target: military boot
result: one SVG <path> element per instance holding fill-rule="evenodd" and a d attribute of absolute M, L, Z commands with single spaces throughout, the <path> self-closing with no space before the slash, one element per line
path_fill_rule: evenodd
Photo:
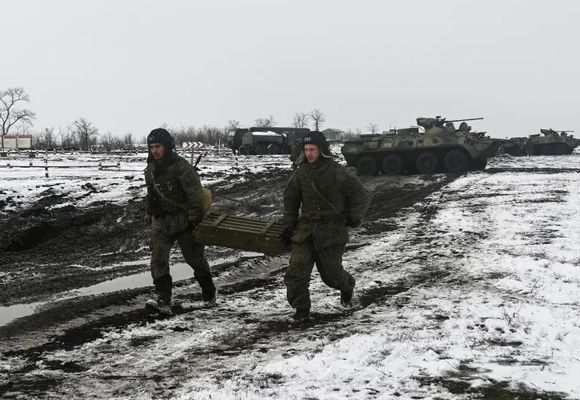
<path fill-rule="evenodd" d="M 352 306 L 352 302 L 354 291 L 354 287 L 353 289 L 346 291 L 341 291 L 341 297 L 340 302 L 343 307 L 348 307 Z"/>
<path fill-rule="evenodd" d="M 202 290 L 202 300 L 210 305 L 215 305 L 216 301 L 217 291 L 212 279 L 211 275 L 200 277 L 196 277 L 199 283 Z"/>
<path fill-rule="evenodd" d="M 147 310 L 151 312 L 156 312 L 162 315 L 172 315 L 171 303 L 172 291 L 172 279 L 170 275 L 165 275 L 153 281 L 154 282 L 156 293 L 156 298 L 147 300 L 146 305 Z"/>
<path fill-rule="evenodd" d="M 293 321 L 296 323 L 302 323 L 306 322 L 310 320 L 310 313 L 309 309 L 296 309 L 296 311 L 293 317 Z"/>
<path fill-rule="evenodd" d="M 351 275 L 349 278 L 350 284 L 353 286 L 348 290 L 341 290 L 341 297 L 340 302 L 343 307 L 351 307 L 352 305 L 352 301 L 354 293 L 355 281 L 354 279 Z"/>
<path fill-rule="evenodd" d="M 157 295 L 156 299 L 151 299 L 147 300 L 146 305 L 147 310 L 151 312 L 160 314 L 161 315 L 171 316 L 173 313 L 171 307 L 171 301 L 170 297 L 165 296 L 161 295 Z"/>

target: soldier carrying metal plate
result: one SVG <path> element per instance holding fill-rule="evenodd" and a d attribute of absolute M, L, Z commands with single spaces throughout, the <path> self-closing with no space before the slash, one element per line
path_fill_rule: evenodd
<path fill-rule="evenodd" d="M 151 239 L 151 272 L 157 295 L 156 299 L 147 301 L 147 308 L 163 314 L 171 314 L 172 278 L 170 274 L 169 261 L 170 251 L 176 240 L 179 245 L 186 262 L 193 268 L 195 278 L 201 287 L 203 300 L 210 303 L 215 303 L 216 291 L 210 272 L 209 265 L 204 255 L 204 245 L 194 241 L 193 232 L 196 225 L 203 219 L 205 211 L 200 180 L 196 170 L 187 160 L 176 154 L 174 140 L 166 129 L 159 128 L 152 131 L 147 138 L 149 153 L 145 175 L 147 190 L 145 221 L 152 226 Z"/>

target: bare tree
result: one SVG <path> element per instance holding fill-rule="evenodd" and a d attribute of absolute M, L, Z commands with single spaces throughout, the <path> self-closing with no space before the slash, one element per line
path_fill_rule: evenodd
<path fill-rule="evenodd" d="M 49 128 L 43 128 L 39 135 L 35 139 L 35 148 L 40 149 L 54 149 L 56 146 L 55 128 L 51 127 Z"/>
<path fill-rule="evenodd" d="M 131 132 L 127 132 L 129 133 L 126 133 L 123 139 L 123 142 L 124 148 L 131 150 L 134 148 L 134 142 L 133 135 Z"/>
<path fill-rule="evenodd" d="M 98 129 L 90 122 L 84 118 L 81 117 L 74 121 L 72 125 L 72 131 L 78 138 L 81 149 L 89 150 L 91 144 L 94 144 L 95 138 L 98 134 Z"/>
<path fill-rule="evenodd" d="M 4 136 L 8 134 L 10 130 L 15 124 L 19 122 L 27 125 L 32 123 L 32 121 L 35 117 L 35 113 L 28 109 L 20 107 L 22 103 L 26 103 L 30 102 L 29 96 L 25 92 L 23 88 L 11 88 L 0 92 L 0 117 L 1 129 L 0 133 L 1 139 L 1 150 L 4 151 Z"/>
<path fill-rule="evenodd" d="M 370 135 L 371 134 L 376 134 L 379 132 L 379 128 L 378 124 L 374 123 L 370 123 L 367 125 L 367 129 Z"/>
<path fill-rule="evenodd" d="M 266 118 L 259 118 L 255 119 L 255 126 L 258 127 L 271 127 L 275 125 L 275 121 L 273 116 L 271 115 L 270 115 Z"/>
<path fill-rule="evenodd" d="M 296 112 L 293 118 L 292 125 L 292 126 L 296 128 L 305 128 L 308 126 L 309 118 L 310 118 L 308 114 L 306 113 L 300 112 Z"/>
<path fill-rule="evenodd" d="M 229 120 L 225 128 L 225 130 L 226 134 L 230 132 L 232 132 L 239 128 L 240 124 L 240 122 L 236 120 Z"/>
<path fill-rule="evenodd" d="M 99 143 L 102 148 L 106 151 L 109 151 L 113 149 L 114 144 L 114 140 L 113 136 L 111 132 L 106 132 L 105 134 L 100 137 Z M 83 142 L 83 140 L 80 141 Z M 82 144 L 81 147 L 82 149 Z"/>
<path fill-rule="evenodd" d="M 315 109 L 310 112 L 309 116 L 311 119 L 313 123 L 314 130 L 319 131 L 322 124 L 326 121 L 323 113 L 318 109 Z"/>

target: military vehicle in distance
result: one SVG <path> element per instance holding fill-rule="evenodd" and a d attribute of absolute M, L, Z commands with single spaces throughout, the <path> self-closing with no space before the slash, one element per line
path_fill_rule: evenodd
<path fill-rule="evenodd" d="M 522 156 L 526 155 L 526 144 L 529 138 L 525 137 L 514 137 L 504 140 L 504 141 L 500 148 L 500 152 L 506 153 L 515 156 Z"/>
<path fill-rule="evenodd" d="M 233 151 L 237 151 L 242 154 L 290 154 L 294 145 L 301 140 L 306 133 L 311 131 L 307 128 L 279 127 L 252 127 L 250 128 L 244 128 L 236 129 L 232 138 L 229 144 Z"/>
<path fill-rule="evenodd" d="M 532 155 L 562 155 L 571 154 L 575 148 L 580 145 L 580 139 L 575 139 L 573 135 L 568 135 L 571 131 L 556 131 L 552 129 L 540 129 L 540 134 L 530 135 L 528 138 L 522 137 L 508 139 L 502 146 L 504 153 L 510 154 L 515 156 Z"/>
<path fill-rule="evenodd" d="M 408 128 L 403 130 L 397 130 L 377 135 L 365 135 L 355 139 L 346 141 L 341 150 L 349 166 L 355 166 L 360 175 L 375 175 L 381 170 L 383 174 L 394 175 L 409 173 L 430 174 L 438 172 L 448 172 L 457 173 L 471 170 L 484 169 L 487 163 L 487 157 L 494 156 L 501 144 L 501 140 L 492 139 L 486 136 L 484 132 L 472 132 L 466 121 L 479 120 L 484 118 L 472 118 L 460 120 L 447 120 L 438 116 L 434 118 L 417 118 L 417 127 Z M 453 124 L 457 122 L 461 122 L 457 130 Z"/>

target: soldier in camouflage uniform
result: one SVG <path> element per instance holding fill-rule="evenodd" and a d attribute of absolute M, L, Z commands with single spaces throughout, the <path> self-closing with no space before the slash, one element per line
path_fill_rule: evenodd
<path fill-rule="evenodd" d="M 332 159 L 326 139 L 322 133 L 314 131 L 307 134 L 303 139 L 303 151 L 296 163 L 298 166 L 287 184 L 284 193 L 284 221 L 287 227 L 282 234 L 281 239 L 292 246 L 290 261 L 284 280 L 287 288 L 287 298 L 291 306 L 297 310 L 293 318 L 299 322 L 308 320 L 310 316 L 310 306 L 309 283 L 313 265 L 316 265 L 322 279 L 327 285 L 341 291 L 341 304 L 348 307 L 351 303 L 356 280 L 342 267 L 342 258 L 348 238 L 347 228 L 360 225 L 369 204 L 370 196 L 356 176 Z"/>
<path fill-rule="evenodd" d="M 150 264 L 153 281 L 157 294 L 157 299 L 148 301 L 147 306 L 163 313 L 171 313 L 172 280 L 169 267 L 170 250 L 177 240 L 186 262 L 193 268 L 195 277 L 201 286 L 203 301 L 215 302 L 216 290 L 210 272 L 209 265 L 204 255 L 204 245 L 194 241 L 193 234 L 194 227 L 204 218 L 203 212 L 200 180 L 195 168 L 186 160 L 175 152 L 173 139 L 167 130 L 159 128 L 152 131 L 147 138 L 149 150 L 148 164 L 145 173 L 147 191 L 145 220 L 152 226 L 151 243 L 152 255 Z"/>

